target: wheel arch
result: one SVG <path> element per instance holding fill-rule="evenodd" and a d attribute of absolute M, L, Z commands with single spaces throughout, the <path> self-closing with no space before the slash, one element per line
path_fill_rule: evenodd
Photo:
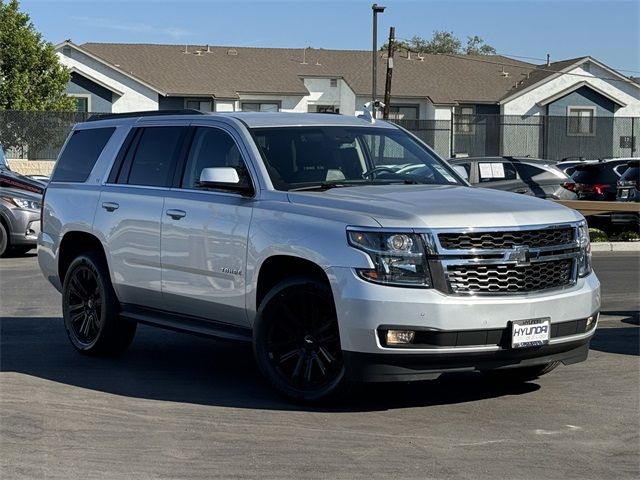
<path fill-rule="evenodd" d="M 102 242 L 94 235 L 90 233 L 82 231 L 69 231 L 62 237 L 58 251 L 58 276 L 62 285 L 68 269 L 74 258 L 81 254 L 89 252 L 94 252 L 98 254 L 108 267 L 108 262 Z"/>
<path fill-rule="evenodd" d="M 272 288 L 285 279 L 297 276 L 304 276 L 318 280 L 325 284 L 331 288 L 331 283 L 324 269 L 316 263 L 310 260 L 297 256 L 277 254 L 266 258 L 261 264 L 258 272 L 255 293 L 255 310 L 257 310 L 261 302 Z"/>

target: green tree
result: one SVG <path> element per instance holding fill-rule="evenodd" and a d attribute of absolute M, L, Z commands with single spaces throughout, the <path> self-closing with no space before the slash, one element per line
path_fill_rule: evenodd
<path fill-rule="evenodd" d="M 74 99 L 65 94 L 65 89 L 70 77 L 69 71 L 60 64 L 52 44 L 43 40 L 41 34 L 37 32 L 28 14 L 20 12 L 18 0 L 0 1 L 0 110 L 48 110 L 69 111 L 74 110 Z"/>
<path fill-rule="evenodd" d="M 427 40 L 422 37 L 415 35 L 409 40 L 402 41 L 396 40 L 395 44 L 396 48 L 422 53 L 439 54 L 449 54 L 488 55 L 495 54 L 496 50 L 492 46 L 488 45 L 478 36 L 468 37 L 467 44 L 463 47 L 462 41 L 451 32 L 443 31 L 434 31 L 431 39 Z M 389 47 L 386 42 L 381 49 L 384 51 Z"/>

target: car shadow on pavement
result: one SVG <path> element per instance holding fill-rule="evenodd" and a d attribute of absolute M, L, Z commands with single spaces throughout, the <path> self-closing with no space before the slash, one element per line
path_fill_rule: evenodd
<path fill-rule="evenodd" d="M 639 312 L 632 311 L 600 312 L 604 315 L 618 316 L 623 317 L 619 322 L 624 326 L 610 326 L 609 322 L 606 323 L 607 326 L 601 326 L 597 329 L 590 346 L 591 349 L 603 352 L 636 356 L 640 356 L 640 331 Z"/>
<path fill-rule="evenodd" d="M 535 382 L 512 385 L 497 385 L 484 379 L 479 373 L 445 374 L 436 380 L 410 383 L 377 384 L 362 385 L 352 391 L 339 403 L 318 408 L 294 405 L 279 397 L 261 377 L 253 359 L 250 345 L 228 343 L 141 326 L 131 347 L 122 355 L 116 358 L 99 358 L 83 356 L 73 349 L 66 336 L 61 318 L 43 317 L 2 317 L 0 321 L 0 371 L 20 373 L 68 385 L 130 397 L 207 405 L 259 409 L 321 411 L 374 411 L 408 407 L 463 403 L 504 396 L 530 393 L 540 388 Z"/>

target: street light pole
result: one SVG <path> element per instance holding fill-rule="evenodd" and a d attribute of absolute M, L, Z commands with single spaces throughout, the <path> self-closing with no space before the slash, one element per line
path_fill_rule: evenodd
<path fill-rule="evenodd" d="M 375 105 L 377 93 L 377 13 L 383 13 L 386 7 L 375 4 L 372 5 L 373 19 L 373 31 L 372 54 L 372 99 L 371 97 L 372 105 L 372 114 L 373 118 L 376 118 L 376 107 Z"/>

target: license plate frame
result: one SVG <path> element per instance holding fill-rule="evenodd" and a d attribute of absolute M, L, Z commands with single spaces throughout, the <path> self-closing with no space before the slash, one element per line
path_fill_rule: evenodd
<path fill-rule="evenodd" d="M 538 347 L 548 344 L 550 339 L 551 328 L 550 317 L 542 317 L 538 318 L 513 321 L 511 321 L 511 349 Z"/>

